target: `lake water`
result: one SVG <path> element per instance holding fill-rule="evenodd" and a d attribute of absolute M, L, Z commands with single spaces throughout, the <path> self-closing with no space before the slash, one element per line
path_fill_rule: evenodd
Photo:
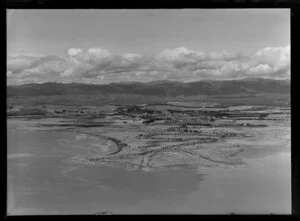
<path fill-rule="evenodd" d="M 53 131 L 35 131 L 16 129 L 25 123 L 21 120 L 8 120 L 7 136 L 8 140 L 8 156 L 7 160 L 8 184 L 8 214 L 14 215 L 21 214 L 92 214 L 108 210 L 116 214 L 158 214 L 162 213 L 169 214 L 177 213 L 181 214 L 232 213 L 274 213 L 287 214 L 291 213 L 291 180 L 290 151 L 282 151 L 253 158 L 246 159 L 247 165 L 242 167 L 234 168 L 216 168 L 180 169 L 149 171 L 128 171 L 117 168 L 109 168 L 92 165 L 82 165 L 69 160 L 76 155 L 84 155 L 88 148 L 84 146 L 78 147 L 64 144 L 63 140 L 74 139 L 75 134 Z"/>

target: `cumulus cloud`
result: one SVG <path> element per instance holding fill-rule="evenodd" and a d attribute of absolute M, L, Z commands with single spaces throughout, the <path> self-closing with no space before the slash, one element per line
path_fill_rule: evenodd
<path fill-rule="evenodd" d="M 82 82 L 107 83 L 117 81 L 132 81 L 171 80 L 188 81 L 206 79 L 229 79 L 251 77 L 286 78 L 290 78 L 290 45 L 283 47 L 267 47 L 259 50 L 251 54 L 235 53 L 224 51 L 206 53 L 181 47 L 173 49 L 166 49 L 152 55 L 144 55 L 135 53 L 117 54 L 110 53 L 107 49 L 97 48 L 92 48 L 85 50 L 78 48 L 70 48 L 67 52 L 66 58 L 62 58 L 57 56 L 48 56 L 16 55 L 7 57 L 7 75 L 8 83 L 15 84 L 52 81 L 61 82 Z"/>
<path fill-rule="evenodd" d="M 26 69 L 34 67 L 40 58 L 36 57 L 26 56 L 9 56 L 7 59 L 7 70 L 13 72 L 13 73 L 17 73 L 22 71 Z"/>

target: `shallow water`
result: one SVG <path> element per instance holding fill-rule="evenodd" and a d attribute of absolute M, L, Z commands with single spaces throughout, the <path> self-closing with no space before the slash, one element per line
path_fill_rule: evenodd
<path fill-rule="evenodd" d="M 247 166 L 235 168 L 204 168 L 192 169 L 188 168 L 150 171 L 127 171 L 120 168 L 108 168 L 95 165 L 83 165 L 70 161 L 72 157 L 86 154 L 89 150 L 90 143 L 81 143 L 85 137 L 79 137 L 75 134 L 53 131 L 35 131 L 15 129 L 26 124 L 21 120 L 8 120 L 8 214 L 89 214 L 108 210 L 114 213 L 125 214 L 131 214 L 142 213 L 146 214 L 157 213 L 197 213 L 291 213 L 291 194 L 290 153 L 286 151 L 258 158 L 246 158 Z M 64 141 L 77 139 L 79 146 L 73 146 Z"/>

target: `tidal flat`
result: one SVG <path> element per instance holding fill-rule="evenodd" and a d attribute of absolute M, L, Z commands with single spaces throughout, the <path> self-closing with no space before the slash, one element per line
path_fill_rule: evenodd
<path fill-rule="evenodd" d="M 12 215 L 25 214 L 93 214 L 108 211 L 114 214 L 159 213 L 167 214 L 174 213 L 186 214 L 229 213 L 272 213 L 287 214 L 291 212 L 291 191 L 290 144 L 291 140 L 290 107 L 271 106 L 227 105 L 215 103 L 193 102 L 169 102 L 164 104 L 82 106 L 46 105 L 27 106 L 23 105 L 10 105 L 7 110 L 8 136 L 8 213 Z"/>

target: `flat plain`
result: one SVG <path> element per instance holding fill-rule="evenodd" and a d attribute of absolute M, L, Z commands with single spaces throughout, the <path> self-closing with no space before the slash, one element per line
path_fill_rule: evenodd
<path fill-rule="evenodd" d="M 260 211 L 258 199 L 251 202 L 249 197 L 244 197 L 245 201 L 232 198 L 234 194 L 224 198 L 235 201 L 228 208 L 221 204 L 222 199 L 216 198 L 216 208 L 208 206 L 212 196 L 202 196 L 204 186 L 210 194 L 220 191 L 224 194 L 225 189 L 247 178 L 242 178 L 244 173 L 252 177 L 237 195 L 244 195 L 248 185 L 258 185 L 273 197 L 266 198 L 260 202 L 271 204 L 271 200 L 281 197 L 281 201 L 268 209 L 261 211 L 263 213 L 275 210 L 284 213 L 289 213 L 290 165 L 290 155 L 285 155 L 274 162 L 282 154 L 290 154 L 290 106 L 283 101 L 279 106 L 265 102 L 266 105 L 254 105 L 250 100 L 244 100 L 242 104 L 235 104 L 210 100 L 206 96 L 205 100 L 194 100 L 172 99 L 154 103 L 117 104 L 105 103 L 101 105 L 64 105 L 45 100 L 41 103 L 30 105 L 9 99 L 9 104 L 7 108 L 8 126 L 13 129 L 8 129 L 8 181 L 10 186 L 9 199 L 12 214 L 48 213 L 53 214 L 72 214 L 78 200 L 83 200 L 88 206 L 78 208 L 78 214 L 109 210 L 115 213 L 177 213 L 224 213 L 249 211 L 246 206 L 251 204 L 253 212 Z M 100 189 L 111 188 L 115 191 L 135 191 L 136 202 L 125 202 L 132 207 L 122 206 L 118 207 L 116 201 L 124 200 L 124 193 L 105 195 Z M 52 199 L 52 203 L 46 200 L 53 197 L 45 193 L 47 186 L 44 182 L 43 174 L 48 174 L 49 191 L 58 191 L 55 195 L 69 194 L 59 199 Z M 149 193 L 147 197 L 160 206 L 150 209 L 142 197 L 147 189 Z M 93 193 L 83 195 L 78 193 L 78 185 L 87 188 L 95 188 Z M 187 185 L 197 186 L 189 194 L 185 193 L 179 194 L 181 188 L 187 191 Z M 281 165 L 285 165 L 282 169 L 284 175 L 266 178 L 271 175 L 277 174 Z M 62 205 L 62 199 L 70 201 L 68 208 L 55 206 Z M 271 193 L 269 181 L 278 183 Z M 58 181 L 62 186 L 60 190 L 52 190 Z M 145 182 L 160 182 L 148 188 Z M 171 198 L 175 206 L 169 201 L 161 202 L 164 197 Z M 263 195 L 253 192 L 249 194 L 259 198 Z M 91 201 L 91 194 L 100 197 Z M 21 171 L 31 166 L 31 170 L 22 173 Z M 200 206 L 189 205 L 194 200 Z M 30 192 L 26 187 L 37 186 Z M 26 208 L 29 200 L 33 209 Z M 199 198 L 186 196 L 200 194 Z M 208 181 L 213 187 L 205 187 Z M 108 203 L 110 197 L 117 198 Z M 176 202 L 184 202 L 180 207 Z M 267 174 L 264 179 L 261 173 Z M 181 179 L 187 181 L 181 184 Z M 263 180 L 269 180 L 265 185 Z M 182 196 L 176 200 L 176 195 Z M 195 175 L 197 181 L 193 182 Z M 182 197 L 189 200 L 183 201 Z M 230 181 L 226 180 L 231 176 Z"/>

